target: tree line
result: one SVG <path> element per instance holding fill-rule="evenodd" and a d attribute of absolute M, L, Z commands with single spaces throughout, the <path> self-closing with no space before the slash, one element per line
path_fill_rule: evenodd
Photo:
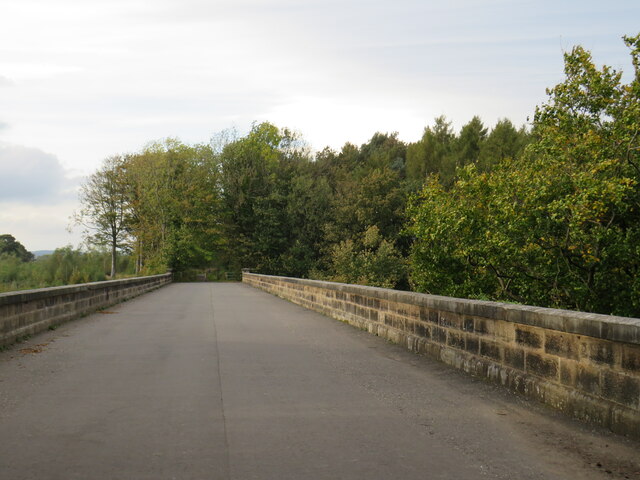
<path fill-rule="evenodd" d="M 227 130 L 205 144 L 188 145 L 174 139 L 150 144 L 138 153 L 111 156 L 84 186 L 81 196 L 83 207 L 76 220 L 87 227 L 87 238 L 96 245 L 109 246 L 115 260 L 117 252 L 130 253 L 138 273 L 158 273 L 170 268 L 179 275 L 205 268 L 217 273 L 246 267 L 262 273 L 331 280 L 449 295 L 640 316 L 640 185 L 640 36 L 623 38 L 629 47 L 634 71 L 626 84 L 620 71 L 595 65 L 589 52 L 578 46 L 565 54 L 565 81 L 548 90 L 548 101 L 537 107 L 528 129 L 504 119 L 489 127 L 475 116 L 457 132 L 445 117 L 437 117 L 417 142 L 402 142 L 396 134 L 378 133 L 361 146 L 346 143 L 338 152 L 328 148 L 313 154 L 297 133 L 266 123 L 255 124 L 245 136 Z"/>
<path fill-rule="evenodd" d="M 111 261 L 110 253 L 103 250 L 95 250 L 84 251 L 67 246 L 57 249 L 52 253 L 37 258 L 10 234 L 1 234 L 0 239 L 0 292 L 4 292 L 28 289 L 101 281 L 106 280 Z M 130 276 L 134 274 L 132 256 L 124 254 L 117 257 L 117 268 L 121 276 Z"/>
<path fill-rule="evenodd" d="M 139 273 L 155 273 L 169 269 L 179 273 L 192 269 L 207 268 L 219 271 L 238 270 L 243 267 L 266 273 L 330 279 L 399 288 L 409 288 L 407 264 L 411 242 L 404 232 L 408 201 L 422 186 L 426 178 L 435 174 L 448 189 L 453 185 L 457 169 L 469 164 L 480 165 L 485 172 L 494 166 L 495 150 L 510 158 L 520 155 L 530 136 L 525 128 L 517 128 L 508 120 L 502 120 L 490 131 L 476 116 L 456 134 L 447 118 L 439 117 L 417 142 L 408 144 L 398 139 L 397 134 L 376 133 L 365 145 L 346 144 L 339 152 L 329 149 L 313 154 L 298 134 L 265 122 L 254 125 L 246 136 L 224 131 L 207 144 L 188 145 L 174 139 L 153 143 L 136 153 L 110 157 L 87 181 L 81 191 L 82 209 L 76 216 L 77 222 L 86 227 L 86 238 L 94 245 L 109 246 L 115 260 L 117 250 L 134 254 Z"/>
<path fill-rule="evenodd" d="M 640 316 L 640 38 L 623 37 L 630 50 L 634 70 L 629 83 L 622 82 L 622 73 L 606 66 L 597 69 L 588 51 L 578 46 L 565 55 L 565 81 L 547 91 L 548 101 L 536 108 L 529 144 L 520 155 L 497 162 L 488 173 L 472 163 L 457 170 L 457 178 L 449 188 L 431 177 L 422 190 L 409 201 L 407 230 L 413 238 L 410 260 L 412 285 L 419 291 L 435 291 L 446 295 L 487 298 L 605 313 Z"/>

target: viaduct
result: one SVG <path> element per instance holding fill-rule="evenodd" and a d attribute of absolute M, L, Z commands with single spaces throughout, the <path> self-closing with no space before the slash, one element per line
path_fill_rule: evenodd
<path fill-rule="evenodd" d="M 465 300 L 368 287 L 245 273 L 242 283 L 172 283 L 170 274 L 114 281 L 0 294 L 0 479 L 497 479 L 583 479 L 640 477 L 640 320 L 492 302 Z"/>

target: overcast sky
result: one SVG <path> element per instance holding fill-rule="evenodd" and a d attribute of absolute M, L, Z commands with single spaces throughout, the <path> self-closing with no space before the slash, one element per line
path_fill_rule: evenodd
<path fill-rule="evenodd" d="M 82 175 L 90 174 L 109 155 L 139 150 L 146 142 L 172 136 L 187 142 L 207 142 L 216 132 L 233 127 L 244 133 L 254 121 L 266 120 L 299 131 L 316 151 L 328 146 L 338 149 L 347 141 L 361 145 L 377 131 L 396 132 L 406 141 L 415 141 L 436 116 L 445 114 L 457 128 L 478 114 L 489 127 L 504 116 L 521 125 L 545 97 L 545 90 L 562 80 L 562 53 L 578 43 L 591 50 L 596 61 L 630 72 L 629 56 L 620 36 L 639 32 L 640 4 L 637 0 L 590 1 L 355 0 L 0 0 L 0 233 L 11 233 L 31 251 L 80 243 L 79 231 L 70 234 L 65 230 L 77 202 L 75 190 Z"/>

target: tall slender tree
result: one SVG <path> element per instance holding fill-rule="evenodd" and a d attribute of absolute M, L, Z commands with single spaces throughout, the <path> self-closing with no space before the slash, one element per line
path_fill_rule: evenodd
<path fill-rule="evenodd" d="M 109 248 L 111 253 L 111 263 L 110 278 L 116 278 L 117 254 L 118 249 L 129 247 L 129 225 L 130 215 L 128 197 L 128 190 L 125 179 L 125 158 L 121 156 L 113 156 L 104 161 L 101 168 L 89 177 L 82 186 L 80 192 L 80 200 L 82 207 L 74 216 L 75 223 L 84 227 L 84 234 L 85 240 L 88 244 Z"/>

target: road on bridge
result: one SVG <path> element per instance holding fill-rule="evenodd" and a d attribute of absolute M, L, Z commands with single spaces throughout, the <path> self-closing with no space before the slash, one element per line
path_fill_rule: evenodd
<path fill-rule="evenodd" d="M 519 479 L 640 478 L 638 443 L 586 427 L 490 385 L 356 329 L 239 283 L 201 284 L 172 285 L 40 335 L 0 353 L 0 479 L 123 479 L 278 479 Z"/>

